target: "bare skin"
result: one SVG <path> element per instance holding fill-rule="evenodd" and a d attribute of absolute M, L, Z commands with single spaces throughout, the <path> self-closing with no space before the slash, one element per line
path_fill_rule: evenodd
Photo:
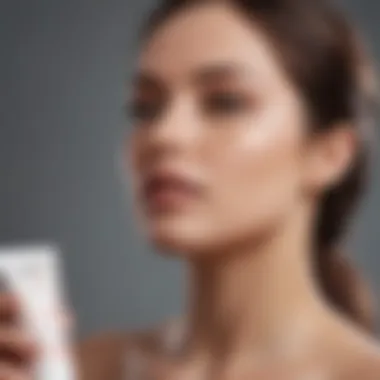
<path fill-rule="evenodd" d="M 141 52 L 133 102 L 135 127 L 126 143 L 126 159 L 129 163 L 139 211 L 148 237 L 157 247 L 182 258 L 188 266 L 188 302 L 185 327 L 177 345 L 168 349 L 162 342 L 172 331 L 160 328 L 133 334 L 111 333 L 91 338 L 78 346 L 76 353 L 81 380 L 121 380 L 141 370 L 141 379 L 164 380 L 243 380 L 252 378 L 266 380 L 378 380 L 380 376 L 380 353 L 376 342 L 326 303 L 313 276 L 311 235 L 320 193 L 340 180 L 349 166 L 355 151 L 355 135 L 344 124 L 333 133 L 319 138 L 309 138 L 306 133 L 307 115 L 301 96 L 286 76 L 277 57 L 261 30 L 256 29 L 234 10 L 223 4 L 208 4 L 178 14 L 157 30 Z M 142 191 L 150 176 L 169 172 L 184 177 L 194 185 L 191 192 L 148 196 Z M 19 378 L 2 376 L 6 380 Z"/>
<path fill-rule="evenodd" d="M 286 357 L 273 359 L 269 358 L 268 365 L 261 365 L 255 364 L 253 355 L 245 361 L 240 359 L 237 363 L 227 363 L 220 359 L 215 358 L 206 362 L 197 362 L 192 358 L 180 357 L 163 354 L 164 350 L 160 344 L 162 330 L 146 332 L 127 336 L 119 333 L 111 333 L 92 338 L 78 346 L 78 356 L 82 375 L 81 379 L 88 379 L 101 380 L 111 378 L 117 380 L 134 379 L 135 365 L 131 364 L 130 368 L 125 365 L 126 353 L 132 352 L 134 359 L 137 352 L 139 362 L 143 363 L 143 371 L 138 373 L 144 378 L 157 380 L 172 379 L 221 379 L 232 380 L 237 379 L 290 380 L 302 379 L 351 380 L 363 379 L 368 380 L 377 380 L 380 372 L 380 358 L 377 346 L 369 339 L 364 339 L 353 329 L 348 329 L 342 325 L 329 327 L 334 328 L 333 337 L 322 336 L 319 342 L 315 342 L 314 353 L 302 355 L 292 360 Z M 131 376 L 126 378 L 126 372 Z"/>

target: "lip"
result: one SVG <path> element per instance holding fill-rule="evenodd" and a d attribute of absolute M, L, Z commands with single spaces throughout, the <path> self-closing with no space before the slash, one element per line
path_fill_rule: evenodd
<path fill-rule="evenodd" d="M 142 192 L 143 197 L 149 208 L 153 210 L 161 210 L 176 209 L 182 207 L 188 202 L 197 198 L 202 194 L 202 187 L 199 182 L 187 175 L 178 171 L 164 169 L 153 172 L 147 177 L 143 183 Z"/>

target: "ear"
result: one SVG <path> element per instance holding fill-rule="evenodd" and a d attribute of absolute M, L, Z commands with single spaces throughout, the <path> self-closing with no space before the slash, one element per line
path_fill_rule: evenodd
<path fill-rule="evenodd" d="M 355 157 L 357 149 L 357 137 L 353 126 L 343 124 L 335 126 L 331 131 L 324 132 L 318 135 L 312 137 L 308 145 L 305 155 L 305 174 L 307 187 L 314 193 L 320 193 L 328 189 L 333 187 L 341 181 L 349 169 Z"/>

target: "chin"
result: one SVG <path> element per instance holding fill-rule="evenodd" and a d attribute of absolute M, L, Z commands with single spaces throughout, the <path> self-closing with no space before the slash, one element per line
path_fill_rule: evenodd
<path fill-rule="evenodd" d="M 212 243 L 209 236 L 207 227 L 199 223 L 181 220 L 173 221 L 165 221 L 161 220 L 149 224 L 148 229 L 148 238 L 157 249 L 165 255 L 190 259 L 203 255 L 209 250 Z"/>

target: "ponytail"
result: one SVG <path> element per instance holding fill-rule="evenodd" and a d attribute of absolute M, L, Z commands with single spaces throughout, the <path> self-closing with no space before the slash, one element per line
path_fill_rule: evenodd
<path fill-rule="evenodd" d="M 366 330 L 373 332 L 374 328 L 374 310 L 371 293 L 351 261 L 346 255 L 336 247 L 346 232 L 350 218 L 363 192 L 367 174 L 368 160 L 364 152 L 357 156 L 356 161 L 347 175 L 345 180 L 334 189 L 329 191 L 322 200 L 317 230 L 316 243 L 317 250 L 316 259 L 317 277 L 326 299 L 337 309 Z"/>
<path fill-rule="evenodd" d="M 354 322 L 371 333 L 375 331 L 374 311 L 372 295 L 367 286 L 351 262 L 348 257 L 335 250 L 330 252 L 320 252 L 318 265 L 319 271 L 318 275 L 321 287 L 327 299 L 331 304 L 334 307 L 343 314 L 347 316 Z"/>

